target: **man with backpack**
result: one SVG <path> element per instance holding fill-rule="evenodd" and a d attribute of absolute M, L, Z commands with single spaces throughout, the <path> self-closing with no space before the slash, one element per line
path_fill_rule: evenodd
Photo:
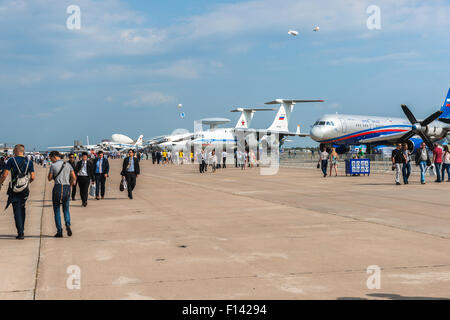
<path fill-rule="evenodd" d="M 415 161 L 417 166 L 420 166 L 421 178 L 421 184 L 425 184 L 426 183 L 425 179 L 427 170 L 427 168 L 431 166 L 431 160 L 428 152 L 427 147 L 425 142 L 421 142 L 421 146 L 416 152 L 415 157 Z"/>
<path fill-rule="evenodd" d="M 17 229 L 18 235 L 15 239 L 24 240 L 24 229 L 26 213 L 25 205 L 29 195 L 29 185 L 35 178 L 35 173 L 33 163 L 24 156 L 25 148 L 23 144 L 19 144 L 14 147 L 14 157 L 10 158 L 5 165 L 3 174 L 0 178 L 0 188 L 10 172 L 11 172 L 11 182 L 9 185 L 7 193 L 8 197 L 7 207 L 12 203 L 13 208 L 15 223 Z"/>
<path fill-rule="evenodd" d="M 52 198 L 54 213 L 55 224 L 57 229 L 56 238 L 63 238 L 63 230 L 61 224 L 60 208 L 62 204 L 67 235 L 70 237 L 72 234 L 69 208 L 71 195 L 71 186 L 74 186 L 76 181 L 76 177 L 72 166 L 61 159 L 61 154 L 57 151 L 52 151 L 50 154 L 50 159 L 52 163 L 49 170 L 48 179 L 50 181 L 54 180 L 55 182 L 52 194 Z"/>

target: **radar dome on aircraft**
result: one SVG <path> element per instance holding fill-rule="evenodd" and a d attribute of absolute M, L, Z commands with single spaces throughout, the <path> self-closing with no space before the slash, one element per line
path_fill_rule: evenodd
<path fill-rule="evenodd" d="M 320 28 L 321 27 L 317 26 L 313 28 L 313 31 L 316 32 L 320 30 Z"/>
<path fill-rule="evenodd" d="M 293 36 L 296 36 L 300 33 L 297 31 L 293 30 L 289 30 L 288 33 L 289 34 Z"/>
<path fill-rule="evenodd" d="M 117 143 L 128 144 L 132 144 L 134 141 L 132 139 L 127 136 L 120 134 L 113 134 L 112 137 L 111 136 L 113 142 Z"/>

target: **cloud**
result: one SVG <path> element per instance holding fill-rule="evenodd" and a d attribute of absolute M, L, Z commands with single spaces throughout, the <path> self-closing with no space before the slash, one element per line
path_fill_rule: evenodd
<path fill-rule="evenodd" d="M 397 52 L 399 53 L 394 53 L 383 55 L 367 57 L 346 57 L 339 59 L 335 59 L 329 62 L 331 65 L 354 64 L 374 63 L 378 62 L 393 61 L 403 61 L 420 58 L 420 54 L 413 52 Z"/>
<path fill-rule="evenodd" d="M 26 86 L 36 84 L 41 82 L 43 77 L 41 76 L 43 75 L 35 74 L 28 74 L 30 75 L 19 76 L 18 79 L 18 83 L 23 86 Z"/>
<path fill-rule="evenodd" d="M 70 72 L 63 72 L 60 77 L 60 79 L 64 80 L 73 78 L 75 75 L 74 73 Z"/>
<path fill-rule="evenodd" d="M 151 107 L 158 106 L 173 102 L 176 100 L 175 97 L 169 96 L 157 91 L 149 92 L 139 92 L 134 92 L 134 98 L 124 103 L 125 106 L 136 107 Z"/>
<path fill-rule="evenodd" d="M 161 68 L 152 70 L 152 69 L 146 71 L 151 75 L 156 75 L 170 77 L 190 79 L 195 79 L 199 77 L 199 71 L 203 69 L 203 63 L 193 60 L 185 59 L 187 60 L 179 60 L 166 67 Z"/>
<path fill-rule="evenodd" d="M 98 57 L 129 55 L 158 55 L 185 47 L 197 46 L 203 43 L 207 46 L 212 41 L 216 47 L 221 47 L 233 54 L 246 53 L 253 44 L 249 40 L 255 37 L 264 37 L 277 34 L 282 35 L 288 28 L 295 28 L 301 31 L 310 30 L 318 24 L 321 28 L 320 34 L 351 34 L 362 39 L 373 36 L 377 31 L 368 31 L 366 27 L 367 14 L 366 9 L 374 1 L 333 0 L 311 1 L 286 0 L 281 3 L 274 0 L 258 0 L 212 5 L 209 10 L 201 14 L 181 18 L 175 23 L 160 27 L 149 27 L 143 12 L 130 9 L 126 2 L 117 0 L 102 2 L 90 0 L 80 0 L 76 3 L 81 7 L 81 30 L 68 30 L 65 25 L 65 11 L 69 1 L 45 0 L 36 2 L 11 1 L 0 7 L 0 27 L 4 30 L 10 29 L 13 24 L 17 32 L 30 40 L 32 44 L 40 43 L 48 46 L 56 53 L 71 59 L 88 59 Z M 381 7 L 382 32 L 403 32 L 425 34 L 440 32 L 448 39 L 450 26 L 450 3 L 443 1 L 433 0 L 422 3 L 416 0 L 378 0 L 377 5 Z"/>
<path fill-rule="evenodd" d="M 68 109 L 66 108 L 68 107 L 60 106 L 59 107 L 55 107 L 47 111 L 45 111 L 34 113 L 29 113 L 21 114 L 20 117 L 26 119 L 36 119 L 34 118 L 43 119 L 47 119 L 53 117 L 62 112 Z"/>

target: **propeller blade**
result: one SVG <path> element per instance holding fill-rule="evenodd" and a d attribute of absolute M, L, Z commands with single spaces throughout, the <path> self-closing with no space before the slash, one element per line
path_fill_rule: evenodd
<path fill-rule="evenodd" d="M 447 124 L 450 124 L 450 119 L 446 118 L 442 118 L 437 120 Z"/>
<path fill-rule="evenodd" d="M 414 136 L 415 134 L 415 132 L 414 131 L 410 131 L 408 132 L 400 138 L 400 142 L 401 140 L 402 142 L 407 140 Z"/>
<path fill-rule="evenodd" d="M 438 111 L 434 113 L 421 122 L 420 124 L 425 127 L 426 126 L 438 118 L 443 112 L 442 111 Z"/>
<path fill-rule="evenodd" d="M 426 144 L 430 150 L 433 150 L 434 148 L 434 146 L 432 142 L 429 137 L 422 132 L 418 132 L 418 134 Z"/>
<path fill-rule="evenodd" d="M 403 110 L 403 111 L 408 119 L 411 123 L 412 124 L 416 124 L 418 122 L 413 114 L 410 110 L 406 105 L 402 104 L 401 106 Z"/>

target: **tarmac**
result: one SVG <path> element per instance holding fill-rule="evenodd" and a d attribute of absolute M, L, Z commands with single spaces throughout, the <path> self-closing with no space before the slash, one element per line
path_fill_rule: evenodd
<path fill-rule="evenodd" d="M 37 165 L 37 179 L 32 185 L 27 207 L 25 240 L 17 240 L 11 207 L 0 213 L 0 299 L 390 299 L 433 299 L 450 298 L 450 183 L 435 184 L 430 177 L 427 185 L 420 185 L 416 175 L 409 185 L 395 186 L 393 174 L 376 174 L 358 177 L 344 176 L 323 178 L 319 169 L 283 168 L 274 176 L 261 176 L 259 168 L 240 170 L 233 166 L 199 175 L 197 165 L 157 166 L 148 161 L 141 161 L 142 175 L 138 178 L 133 201 L 119 191 L 121 160 L 111 160 L 111 171 L 105 200 L 90 199 L 87 207 L 83 208 L 79 199 L 71 204 L 73 236 L 56 239 L 51 197 L 52 183 L 46 181 L 46 170 Z M 379 287 L 368 286 L 370 266 L 379 269 Z M 0 207 L 6 203 L 5 187 L 0 193 Z M 69 273 L 71 265 L 81 272 L 74 276 Z"/>

